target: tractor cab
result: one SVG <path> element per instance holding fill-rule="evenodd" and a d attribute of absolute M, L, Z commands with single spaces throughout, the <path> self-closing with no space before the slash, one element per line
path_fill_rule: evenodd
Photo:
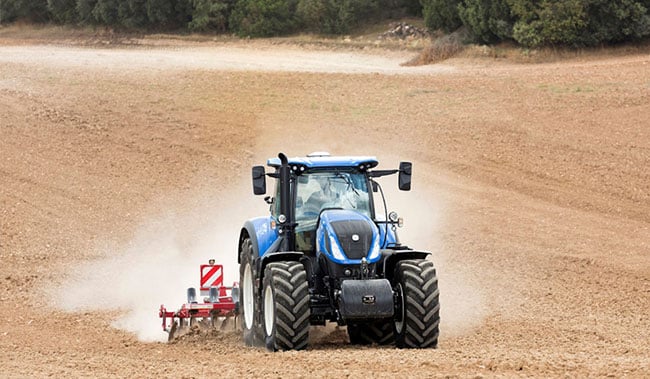
<path fill-rule="evenodd" d="M 347 210 L 357 212 L 372 221 L 375 217 L 369 170 L 378 164 L 375 157 L 331 157 L 327 152 L 316 152 L 303 157 L 288 158 L 290 173 L 288 184 L 281 180 L 276 180 L 274 196 L 267 201 L 271 204 L 271 217 L 280 223 L 290 217 L 294 228 L 295 244 L 292 248 L 309 255 L 315 254 L 315 234 L 322 212 L 330 210 Z M 267 176 L 280 179 L 281 162 L 278 158 L 268 159 L 267 164 L 277 170 Z M 257 170 L 261 171 L 264 167 L 258 166 Z M 258 180 L 263 179 L 258 174 Z M 266 184 L 259 184 L 260 188 Z"/>

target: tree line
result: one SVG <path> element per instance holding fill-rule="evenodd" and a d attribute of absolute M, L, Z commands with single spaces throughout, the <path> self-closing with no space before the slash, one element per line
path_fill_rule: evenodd
<path fill-rule="evenodd" d="M 395 12 L 402 14 L 421 15 L 421 6 L 418 0 L 0 0 L 0 24 L 20 20 L 32 22 L 52 22 L 62 24 L 107 26 L 118 28 L 165 31 L 178 31 L 232 33 L 248 37 L 260 37 L 284 35 L 304 31 L 326 34 L 345 34 L 363 21 L 382 18 Z"/>
<path fill-rule="evenodd" d="M 259 37 L 285 35 L 298 32 L 313 32 L 323 34 L 347 34 L 361 23 L 370 20 L 381 20 L 398 15 L 422 16 L 428 29 L 452 32 L 463 27 L 473 42 L 490 44 L 510 40 L 528 47 L 555 45 L 588 46 L 638 40 L 650 36 L 650 0 L 385 0 L 0 0 L 0 25 L 19 20 L 32 22 L 80 25 L 93 25 L 140 30 L 234 33 L 240 36 Z"/>
<path fill-rule="evenodd" d="M 463 26 L 467 28 L 472 39 L 480 43 L 492 43 L 505 40 L 513 40 L 523 46 L 532 47 L 555 45 L 573 46 L 577 47 L 616 43 L 643 39 L 650 36 L 650 0 L 422 0 L 425 23 L 431 29 L 440 29 L 449 32 Z"/>

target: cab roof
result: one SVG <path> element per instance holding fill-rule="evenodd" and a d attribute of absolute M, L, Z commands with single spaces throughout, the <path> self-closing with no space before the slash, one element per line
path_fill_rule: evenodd
<path fill-rule="evenodd" d="M 377 166 L 378 164 L 376 157 L 370 156 L 331 156 L 326 153 L 312 153 L 305 157 L 296 157 L 288 158 L 288 162 L 293 171 L 317 168 L 357 168 L 363 171 Z M 275 168 L 280 167 L 281 163 L 279 158 L 271 158 L 267 160 L 267 165 Z"/>

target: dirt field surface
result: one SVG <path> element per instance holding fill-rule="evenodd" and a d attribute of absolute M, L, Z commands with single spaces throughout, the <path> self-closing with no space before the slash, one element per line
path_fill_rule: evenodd
<path fill-rule="evenodd" d="M 326 51 L 259 43 L 206 43 L 157 46 L 84 47 L 0 38 L 0 366 L 5 377 L 650 377 L 650 53 L 578 57 L 545 64 L 519 64 L 491 58 L 452 59 L 441 64 L 413 68 L 399 66 L 414 53 L 394 51 Z M 194 334 L 169 344 L 157 318 L 161 302 L 173 309 L 184 301 L 184 288 L 198 284 L 198 264 L 213 258 L 226 265 L 226 282 L 237 280 L 236 241 L 244 219 L 267 212 L 264 201 L 251 195 L 250 168 L 281 151 L 293 156 L 324 150 L 334 154 L 377 155 L 381 168 L 394 168 L 401 159 L 414 162 L 414 186 L 412 192 L 396 192 L 393 178 L 382 181 L 390 193 L 389 207 L 406 217 L 401 239 L 411 246 L 432 251 L 440 277 L 442 323 L 438 350 L 401 350 L 391 347 L 350 347 L 344 328 L 314 328 L 308 351 L 275 353 L 245 347 L 236 331 Z"/>

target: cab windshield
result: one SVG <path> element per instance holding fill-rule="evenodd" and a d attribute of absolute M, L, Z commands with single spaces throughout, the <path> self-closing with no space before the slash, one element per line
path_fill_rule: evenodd
<path fill-rule="evenodd" d="M 297 180 L 296 219 L 299 230 L 314 228 L 319 215 L 323 209 L 330 208 L 353 210 L 371 217 L 369 196 L 366 177 L 362 173 L 339 171 L 319 171 L 300 175 Z"/>

